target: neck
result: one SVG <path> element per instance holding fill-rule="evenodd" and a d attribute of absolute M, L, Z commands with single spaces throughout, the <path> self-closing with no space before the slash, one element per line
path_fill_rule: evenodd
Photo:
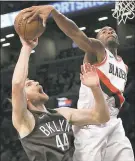
<path fill-rule="evenodd" d="M 28 106 L 30 110 L 38 111 L 47 112 L 47 110 L 44 104 L 43 103 L 35 104 L 34 104 L 30 102 L 29 101 Z"/>
<path fill-rule="evenodd" d="M 116 59 L 117 56 L 117 48 L 107 47 L 108 50 L 113 54 Z"/>
<path fill-rule="evenodd" d="M 45 106 L 46 105 L 43 104 L 35 106 L 37 110 L 44 112 L 46 112 L 47 111 Z"/>

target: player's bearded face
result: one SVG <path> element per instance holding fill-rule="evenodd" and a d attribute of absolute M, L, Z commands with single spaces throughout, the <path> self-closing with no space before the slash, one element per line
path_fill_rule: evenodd
<path fill-rule="evenodd" d="M 106 47 L 113 47 L 111 48 L 115 47 L 118 47 L 119 43 L 118 37 L 115 31 L 115 30 L 110 27 L 106 27 L 102 29 L 101 30 L 98 34 L 97 37 Z"/>
<path fill-rule="evenodd" d="M 43 89 L 41 85 L 39 85 L 39 82 L 36 82 L 32 80 L 26 80 L 25 86 L 25 90 L 27 99 L 31 101 L 32 102 L 44 102 L 48 101 L 49 98 L 48 95 L 43 92 Z"/>

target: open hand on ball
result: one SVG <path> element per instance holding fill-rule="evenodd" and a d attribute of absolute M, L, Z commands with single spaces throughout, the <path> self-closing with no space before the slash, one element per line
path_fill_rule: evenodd
<path fill-rule="evenodd" d="M 24 19 L 28 19 L 29 24 L 30 22 L 38 17 L 40 17 L 43 21 L 43 25 L 45 28 L 46 21 L 49 16 L 51 12 L 54 8 L 52 5 L 45 5 L 41 6 L 33 6 L 29 8 L 27 8 L 21 11 L 24 13 L 27 13 L 27 16 L 24 17 Z"/>

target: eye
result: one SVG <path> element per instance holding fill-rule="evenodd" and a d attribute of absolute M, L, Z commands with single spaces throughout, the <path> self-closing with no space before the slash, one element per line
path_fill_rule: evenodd
<path fill-rule="evenodd" d="M 105 30 L 101 32 L 103 33 L 103 34 L 107 32 Z"/>
<path fill-rule="evenodd" d="M 28 87 L 32 84 L 30 83 L 28 83 L 27 82 L 26 87 Z"/>

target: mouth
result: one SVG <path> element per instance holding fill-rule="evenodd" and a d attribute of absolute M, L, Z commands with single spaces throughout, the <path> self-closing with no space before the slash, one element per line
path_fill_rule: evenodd
<path fill-rule="evenodd" d="M 41 85 L 39 85 L 39 93 L 43 94 L 41 93 L 43 93 L 43 89 Z"/>
<path fill-rule="evenodd" d="M 112 37 L 116 39 L 116 37 L 112 35 L 111 35 L 106 38 L 108 38 Z"/>

